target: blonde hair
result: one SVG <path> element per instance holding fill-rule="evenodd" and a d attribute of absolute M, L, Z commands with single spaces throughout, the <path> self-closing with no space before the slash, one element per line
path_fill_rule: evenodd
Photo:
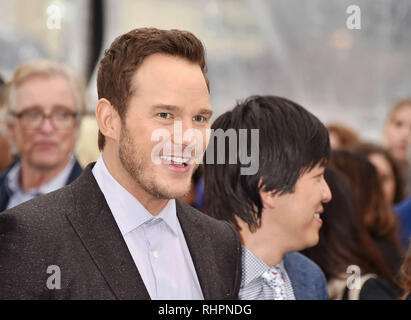
<path fill-rule="evenodd" d="M 29 77 L 37 75 L 44 76 L 62 76 L 67 79 L 74 95 L 76 103 L 77 109 L 79 112 L 78 121 L 85 112 L 86 108 L 86 93 L 84 80 L 75 72 L 72 69 L 65 65 L 51 60 L 42 59 L 31 61 L 20 66 L 15 72 L 11 80 L 7 83 L 4 97 L 7 114 L 14 110 L 16 102 L 16 88 Z"/>
<path fill-rule="evenodd" d="M 407 106 L 411 107 L 411 99 L 403 99 L 405 100 L 398 101 L 392 108 L 389 112 L 387 118 L 387 123 L 391 121 L 395 113 L 399 110 L 406 106 Z"/>

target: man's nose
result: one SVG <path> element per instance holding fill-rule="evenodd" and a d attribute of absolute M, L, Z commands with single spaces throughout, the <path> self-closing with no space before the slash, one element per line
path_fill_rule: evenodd
<path fill-rule="evenodd" d="M 331 201 L 332 197 L 332 194 L 330 189 L 326 181 L 324 179 L 323 196 L 322 202 L 325 203 L 327 203 Z"/>
<path fill-rule="evenodd" d="M 191 118 L 190 119 L 186 119 L 174 122 L 174 127 L 173 142 L 178 145 L 187 146 L 196 142 L 196 138 L 194 133 L 193 130 L 193 124 Z"/>
<path fill-rule="evenodd" d="M 53 123 L 49 117 L 45 117 L 42 122 L 40 127 L 40 131 L 44 133 L 50 133 L 56 130 Z"/>

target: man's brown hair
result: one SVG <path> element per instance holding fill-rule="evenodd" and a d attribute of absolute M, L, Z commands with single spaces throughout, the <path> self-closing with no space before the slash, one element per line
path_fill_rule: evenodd
<path fill-rule="evenodd" d="M 154 28 L 139 28 L 131 31 L 116 38 L 104 55 L 99 68 L 97 81 L 98 95 L 99 99 L 105 98 L 111 103 L 123 121 L 127 110 L 127 105 L 129 98 L 134 94 L 131 84 L 131 80 L 138 68 L 145 58 L 153 54 L 160 53 L 183 58 L 200 66 L 204 75 L 209 90 L 209 82 L 206 74 L 207 70 L 205 60 L 205 51 L 201 41 L 190 32 L 177 30 L 161 30 Z M 102 150 L 105 144 L 105 137 L 99 131 L 98 143 L 99 149 Z"/>

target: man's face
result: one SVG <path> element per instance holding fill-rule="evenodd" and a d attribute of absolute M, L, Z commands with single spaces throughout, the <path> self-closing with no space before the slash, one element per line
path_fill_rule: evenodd
<path fill-rule="evenodd" d="M 207 86 L 200 67 L 181 58 L 159 54 L 155 54 L 146 58 L 132 79 L 132 88 L 135 88 L 135 92 L 128 102 L 125 118 L 122 122 L 121 134 L 118 149 L 120 161 L 125 169 L 137 185 L 146 193 L 157 198 L 168 199 L 181 197 L 189 191 L 192 175 L 197 166 L 193 159 L 187 164 L 181 164 L 184 153 L 187 154 L 188 148 L 195 146 L 205 151 L 208 137 L 206 132 L 210 127 L 211 110 Z M 202 137 L 180 139 L 178 133 L 174 131 L 175 120 L 181 124 L 182 136 L 188 129 L 198 129 Z M 153 149 L 161 143 L 169 142 L 170 150 L 161 150 L 152 158 Z M 162 132 L 167 132 L 170 136 L 153 142 L 152 136 Z"/>
<path fill-rule="evenodd" d="M 50 118 L 45 118 L 43 122 L 37 127 L 33 127 L 30 119 L 41 112 L 49 116 L 52 112 L 61 114 L 76 113 L 77 109 L 74 96 L 71 88 L 65 77 L 57 75 L 53 76 L 34 75 L 29 77 L 16 87 L 16 102 L 14 111 L 16 114 L 27 113 L 24 118 L 14 118 L 13 124 L 9 125 L 9 131 L 20 153 L 22 161 L 39 170 L 46 170 L 56 168 L 63 165 L 67 162 L 74 147 L 77 135 L 77 126 L 74 117 L 71 117 L 71 125 L 62 129 L 57 128 L 53 123 Z"/>
<path fill-rule="evenodd" d="M 273 211 L 267 212 L 267 215 L 263 216 L 262 224 L 269 223 L 276 226 L 276 230 L 280 230 L 282 240 L 289 251 L 295 251 L 314 246 L 319 242 L 319 231 L 322 225 L 322 221 L 320 216 L 323 211 L 323 204 L 331 200 L 331 192 L 324 178 L 324 167 L 317 165 L 311 171 L 307 172 L 300 176 L 294 188 L 294 192 L 276 196 L 275 207 Z"/>
<path fill-rule="evenodd" d="M 402 161 L 406 161 L 408 157 L 408 151 L 409 145 L 411 141 L 411 105 L 407 105 L 402 107 L 396 111 L 386 125 L 385 130 L 385 135 L 387 147 L 393 156 L 398 160 Z"/>

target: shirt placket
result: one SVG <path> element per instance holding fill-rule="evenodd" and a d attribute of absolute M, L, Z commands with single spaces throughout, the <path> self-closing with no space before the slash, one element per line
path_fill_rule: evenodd
<path fill-rule="evenodd" d="M 149 259 L 153 277 L 155 286 L 155 297 L 152 298 L 158 298 L 158 290 L 159 286 L 156 274 L 159 267 L 160 250 L 161 242 L 160 224 L 162 223 L 162 219 L 161 218 L 157 219 L 152 219 L 144 224 L 144 229 L 145 233 Z"/>

